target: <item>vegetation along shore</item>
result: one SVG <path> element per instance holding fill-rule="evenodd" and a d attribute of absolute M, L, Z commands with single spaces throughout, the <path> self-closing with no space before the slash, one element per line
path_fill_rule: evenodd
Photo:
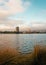
<path fill-rule="evenodd" d="M 46 47 L 37 45 L 38 46 L 35 46 L 33 51 L 31 52 L 33 53 L 25 54 L 24 55 L 19 53 L 17 50 L 10 48 L 8 48 L 0 49 L 0 65 L 46 65 Z"/>

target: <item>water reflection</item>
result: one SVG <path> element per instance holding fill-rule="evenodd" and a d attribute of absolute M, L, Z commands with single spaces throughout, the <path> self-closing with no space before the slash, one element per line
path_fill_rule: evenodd
<path fill-rule="evenodd" d="M 19 39 L 19 34 L 16 34 L 15 38 L 16 50 L 19 50 L 19 44 L 20 46 L 19 42 L 20 44 Z"/>

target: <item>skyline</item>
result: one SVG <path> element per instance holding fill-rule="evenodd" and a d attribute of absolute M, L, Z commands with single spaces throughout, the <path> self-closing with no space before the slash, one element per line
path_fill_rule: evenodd
<path fill-rule="evenodd" d="M 37 25 L 41 27 L 42 25 L 42 27 L 46 27 L 45 23 L 46 25 L 46 0 L 0 0 L 0 27 L 4 28 L 4 26 L 13 26 L 13 27 L 17 25 L 20 26 L 26 26 L 29 27 L 27 26 L 31 27 L 29 26 L 37 27 Z"/>

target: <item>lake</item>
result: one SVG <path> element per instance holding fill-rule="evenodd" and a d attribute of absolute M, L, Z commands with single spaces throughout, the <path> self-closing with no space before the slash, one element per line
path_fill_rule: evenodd
<path fill-rule="evenodd" d="M 14 48 L 15 49 L 19 51 L 19 53 L 23 53 L 21 54 L 32 52 L 32 50 L 33 50 L 35 45 L 46 45 L 46 34 L 0 34 L 0 49 L 2 49 L 6 47 Z"/>

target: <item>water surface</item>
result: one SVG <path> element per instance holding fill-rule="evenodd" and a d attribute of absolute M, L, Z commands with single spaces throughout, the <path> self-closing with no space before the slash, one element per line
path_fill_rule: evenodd
<path fill-rule="evenodd" d="M 2 49 L 6 47 L 14 48 L 15 49 L 19 51 L 19 53 L 28 53 L 33 51 L 31 50 L 33 50 L 35 45 L 46 45 L 46 34 L 0 34 L 0 49 Z"/>

